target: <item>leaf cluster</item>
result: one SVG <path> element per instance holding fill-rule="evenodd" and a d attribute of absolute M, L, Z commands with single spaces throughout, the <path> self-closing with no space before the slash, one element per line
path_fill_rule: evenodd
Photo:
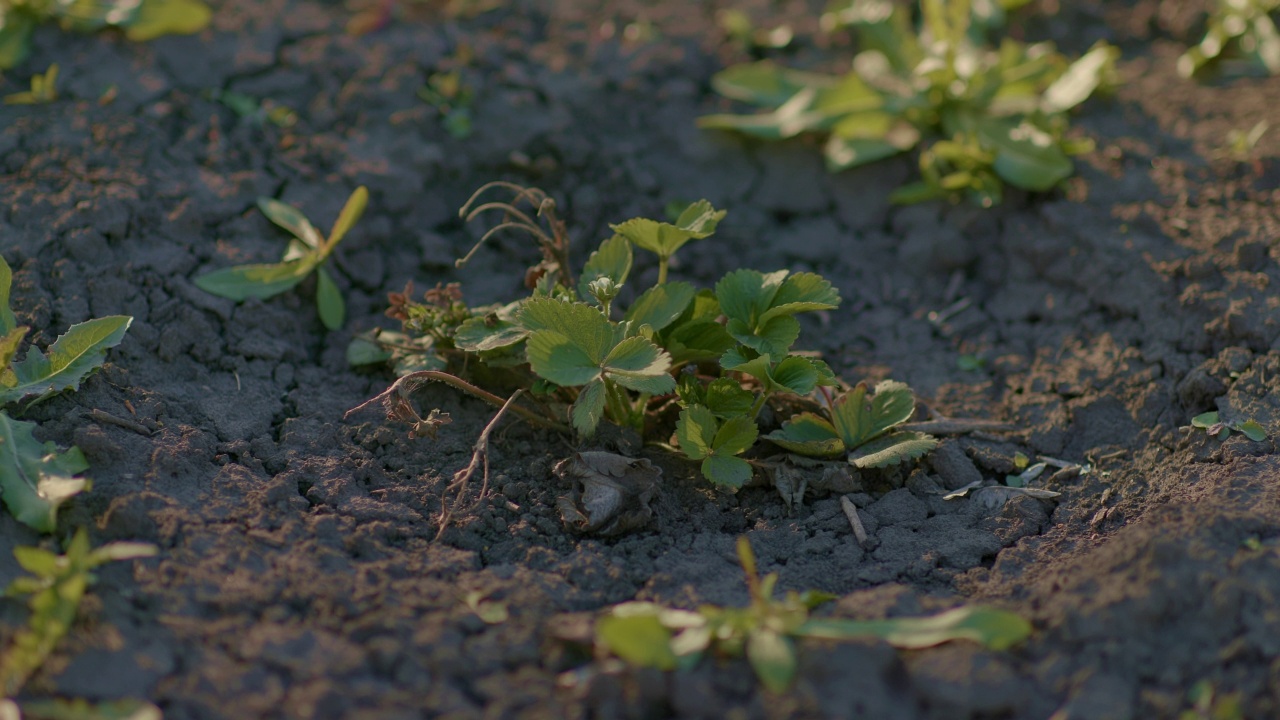
<path fill-rule="evenodd" d="M 567 266 L 567 241 L 557 220 L 550 233 L 510 203 L 488 203 L 477 207 L 503 210 L 508 220 L 497 227 L 517 227 L 535 236 L 544 249 L 544 260 L 533 269 L 531 297 L 483 311 L 468 310 L 457 298 L 416 303 L 397 293 L 392 306 L 413 342 L 429 345 L 436 361 L 447 364 L 449 354 L 460 353 L 468 364 L 526 369 L 531 376 L 526 386 L 546 399 L 567 404 L 570 424 L 581 436 L 590 436 L 604 420 L 646 432 L 652 401 L 669 396 L 681 407 L 674 436 L 686 457 L 699 463 L 704 476 L 721 486 L 740 487 L 752 477 L 752 465 L 741 457 L 760 436 L 756 418 L 769 397 L 779 394 L 807 395 L 822 386 L 836 386 L 835 376 L 824 362 L 791 351 L 800 334 L 799 313 L 836 309 L 841 299 L 833 285 L 815 273 L 780 271 L 768 273 L 745 269 L 728 272 L 712 289 L 666 278 L 672 258 L 685 244 L 711 236 L 726 213 L 702 199 L 683 208 L 670 223 L 640 217 L 612 226 L 614 234 L 599 244 L 576 276 Z M 620 307 L 638 250 L 654 253 L 659 270 L 657 282 Z M 513 188 L 518 200 L 534 201 L 542 214 L 550 202 L 541 191 Z M 360 359 L 378 359 L 376 340 L 365 338 L 353 352 Z M 402 352 L 401 365 L 414 355 L 402 341 L 385 353 Z"/>
<path fill-rule="evenodd" d="M 88 488 L 89 481 L 78 475 L 87 469 L 87 463 L 77 447 L 62 452 L 51 442 L 41 443 L 34 438 L 35 423 L 13 419 L 3 408 L 31 398 L 28 406 L 63 391 L 76 389 L 83 380 L 103 363 L 106 351 L 121 342 L 132 320 L 129 316 L 112 316 L 90 320 L 71 327 L 44 351 L 32 346 L 20 362 L 15 358 L 29 328 L 18 324 L 9 304 L 13 273 L 7 262 L 0 258 L 0 497 L 15 518 L 40 532 L 53 532 L 60 503 Z"/>
<path fill-rule="evenodd" d="M 1230 436 L 1232 430 L 1242 433 L 1251 441 L 1260 442 L 1266 440 L 1268 436 L 1265 428 L 1255 420 L 1250 419 L 1242 422 L 1231 422 L 1221 420 L 1218 411 L 1211 411 L 1195 416 L 1191 421 L 1191 427 L 1205 430 L 1208 435 L 1224 440 Z"/>
<path fill-rule="evenodd" d="M 38 25 L 55 21 L 64 31 L 93 32 L 108 27 L 121 28 L 129 40 L 146 41 L 165 35 L 195 33 L 207 26 L 211 17 L 211 9 L 199 0 L 0 0 L 0 70 L 13 68 L 23 61 L 29 53 L 31 34 Z"/>
<path fill-rule="evenodd" d="M 919 649 L 957 640 L 972 640 L 999 651 L 1025 640 L 1032 628 L 1024 618 L 1010 612 L 981 607 L 961 607 L 931 617 L 860 621 L 810 617 L 810 610 L 835 597 L 824 593 L 790 591 L 781 599 L 775 599 L 776 573 L 760 577 L 748 539 L 741 537 L 736 545 L 750 594 L 750 604 L 743 609 L 705 605 L 693 611 L 671 609 L 647 602 L 628 602 L 610 608 L 594 625 L 597 646 L 633 665 L 667 670 L 690 669 L 708 653 L 721 657 L 746 657 L 763 686 L 771 692 L 782 693 L 792 684 L 798 665 L 795 638 L 806 638 L 844 641 L 877 637 L 899 648 Z"/>
<path fill-rule="evenodd" d="M 763 139 L 778 140 L 803 135 L 825 136 L 824 158 L 833 173 L 919 148 L 922 179 L 898 189 L 891 198 L 900 204 L 963 196 L 984 207 L 1001 202 L 1004 183 L 1030 191 L 1049 191 L 1074 172 L 1069 155 L 1089 149 L 1090 144 L 1067 139 L 1067 113 L 1099 89 L 1112 83 L 1118 50 L 1102 42 L 1072 63 L 1046 43 L 1027 44 L 1006 38 L 995 48 L 986 43 L 985 34 L 1004 17 L 1002 13 L 977 13 L 975 8 L 990 8 L 991 2 L 921 0 L 919 28 L 914 28 L 911 7 L 884 0 L 850 0 L 827 16 L 855 30 L 861 48 L 848 74 L 832 75 L 787 69 L 767 60 L 728 68 L 713 77 L 713 87 L 723 96 L 765 109 L 759 114 L 717 114 L 699 118 L 700 127 L 735 131 Z"/>
<path fill-rule="evenodd" d="M 28 603 L 31 613 L 27 626 L 18 631 L 0 659 L 0 697 L 13 697 L 18 693 L 31 675 L 41 666 L 57 644 L 70 629 L 86 589 L 95 581 L 93 569 L 108 562 L 154 556 L 157 551 L 153 545 L 130 542 L 116 542 L 95 549 L 91 548 L 87 532 L 82 527 L 71 539 L 64 555 L 57 555 L 50 551 L 34 547 L 15 547 L 13 553 L 18 562 L 30 575 L 15 579 L 5 591 L 9 597 L 29 596 Z"/>
<path fill-rule="evenodd" d="M 314 272 L 317 277 L 316 301 L 319 317 L 327 329 L 334 330 L 340 329 L 345 320 L 345 303 L 337 286 L 325 265 L 333 251 L 363 214 L 368 202 L 368 190 L 362 186 L 356 189 L 348 199 L 326 239 L 298 209 L 270 198 L 258 198 L 258 207 L 271 221 L 293 235 L 281 262 L 243 265 L 210 272 L 195 279 L 195 284 L 207 292 L 236 301 L 242 301 L 249 298 L 267 299 L 293 288 Z"/>
<path fill-rule="evenodd" d="M 1280 74 L 1280 35 L 1272 15 L 1280 8 L 1280 0 L 1218 0 L 1208 20 L 1205 36 L 1198 44 L 1188 49 L 1178 60 L 1177 69 L 1183 77 L 1193 77 L 1214 64 L 1219 64 L 1233 56 L 1241 59 L 1245 66 L 1242 70 L 1259 69 L 1270 75 Z"/>

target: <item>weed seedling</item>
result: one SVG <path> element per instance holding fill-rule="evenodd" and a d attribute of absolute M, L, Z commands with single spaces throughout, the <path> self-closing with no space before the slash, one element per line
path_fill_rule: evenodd
<path fill-rule="evenodd" d="M 327 238 L 322 237 L 304 215 L 295 208 L 270 198 L 258 198 L 258 207 L 270 220 L 294 235 L 280 263 L 242 265 L 212 272 L 196 278 L 195 284 L 206 292 L 237 301 L 253 298 L 267 299 L 293 288 L 314 272 L 317 277 L 316 302 L 320 319 L 327 329 L 338 330 L 345 320 L 345 305 L 339 289 L 326 269 L 325 264 L 336 247 L 363 214 L 368 202 L 368 190 L 361 185 L 351 194 Z"/>
<path fill-rule="evenodd" d="M 636 666 L 672 670 L 693 668 L 707 652 L 722 657 L 745 656 L 763 686 L 771 692 L 782 693 L 792 684 L 797 668 L 795 640 L 805 638 L 844 641 L 877 637 L 899 648 L 921 649 L 956 640 L 972 640 L 998 651 L 1022 642 L 1032 630 L 1026 619 L 1006 611 L 981 607 L 961 607 L 928 618 L 899 618 L 876 621 L 810 618 L 810 610 L 835 597 L 819 592 L 789 592 L 780 600 L 774 597 L 778 578 L 775 572 L 760 578 L 748 539 L 740 537 L 736 545 L 750 594 L 750 604 L 743 609 L 705 605 L 694 611 L 671 609 L 647 602 L 630 602 L 611 607 L 595 624 L 595 641 L 598 648 Z"/>
<path fill-rule="evenodd" d="M 108 562 L 154 556 L 157 551 L 154 546 L 140 543 L 116 542 L 94 549 L 90 549 L 88 533 L 82 528 L 75 533 L 62 556 L 40 548 L 19 546 L 13 551 L 18 563 L 32 576 L 15 579 L 5 592 L 10 596 L 29 596 L 28 603 L 31 613 L 27 626 L 18 631 L 0 659 L 0 697 L 15 697 L 31 675 L 42 665 L 58 643 L 70 630 L 85 592 L 95 580 L 92 570 Z"/>
<path fill-rule="evenodd" d="M 4 97 L 3 104 L 14 105 L 30 105 L 51 103 L 57 99 L 56 83 L 59 70 L 58 64 L 52 63 L 44 74 L 37 73 L 33 75 L 30 81 L 30 90 L 10 94 Z"/>
<path fill-rule="evenodd" d="M 1280 74 L 1280 36 L 1272 16 L 1280 7 L 1280 0 L 1219 0 L 1209 18 L 1206 34 L 1199 44 L 1187 50 L 1178 60 L 1177 69 L 1185 77 L 1192 77 L 1211 65 L 1224 63 L 1229 55 L 1242 58 L 1243 62 L 1234 69 L 1234 75 L 1259 69 L 1269 74 Z"/>
<path fill-rule="evenodd" d="M 1241 422 L 1229 422 L 1221 420 L 1217 411 L 1211 411 L 1195 416 L 1191 421 L 1191 427 L 1205 430 L 1209 436 L 1224 440 L 1228 438 L 1232 430 L 1242 433 L 1250 440 L 1256 442 L 1261 442 L 1267 439 L 1266 429 L 1259 423 L 1254 420 L 1249 420 Z"/>
<path fill-rule="evenodd" d="M 964 196 L 984 207 L 1000 202 L 1004 183 L 1030 191 L 1049 191 L 1074 172 L 1069 155 L 1090 149 L 1091 143 L 1067 139 L 1067 113 L 1111 81 L 1118 50 L 1102 42 L 1072 64 L 1047 44 L 1028 45 L 1006 38 L 997 49 L 985 45 L 985 35 L 1002 15 L 976 14 L 972 9 L 987 2 L 920 0 L 920 29 L 913 31 L 910 7 L 878 0 L 854 0 L 830 16 L 856 30 L 862 50 L 849 73 L 841 76 L 791 70 L 767 61 L 730 67 L 713 77 L 713 88 L 726 97 L 766 109 L 763 114 L 719 114 L 700 118 L 701 127 L 736 131 L 762 139 L 779 140 L 805 134 L 826 136 L 824 154 L 828 168 L 835 172 L 919 148 L 922 180 L 900 188 L 892 197 L 895 202 L 908 203 Z"/>
<path fill-rule="evenodd" d="M 13 68 L 25 59 L 29 52 L 31 34 L 38 25 L 47 22 L 55 22 L 65 30 L 81 32 L 92 32 L 108 27 L 122 28 L 130 41 L 145 41 L 171 34 L 191 34 L 201 30 L 209 24 L 211 10 L 201 0 L 146 0 L 99 2 L 69 2 L 65 0 L 0 0 L 0 70 Z"/>
<path fill-rule="evenodd" d="M 76 389 L 83 380 L 103 363 L 106 351 L 121 342 L 132 320 L 129 316 L 112 316 L 90 320 L 71 327 L 44 351 L 31 347 L 22 361 L 14 359 L 29 328 L 18 324 L 9 304 L 12 276 L 10 265 L 0 256 L 0 495 L 14 518 L 41 532 L 53 532 L 60 503 L 88 488 L 89 480 L 77 476 L 88 468 L 78 447 L 60 452 L 52 442 L 41 443 L 34 438 L 35 423 L 16 420 L 3 409 L 30 398 L 29 406 L 60 392 Z"/>

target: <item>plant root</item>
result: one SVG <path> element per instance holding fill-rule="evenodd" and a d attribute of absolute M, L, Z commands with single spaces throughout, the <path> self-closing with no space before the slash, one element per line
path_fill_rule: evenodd
<path fill-rule="evenodd" d="M 467 466 L 457 471 L 445 490 L 440 515 L 438 519 L 439 525 L 435 540 L 439 540 L 449 525 L 454 511 L 461 505 L 469 482 L 479 467 L 483 464 L 483 475 L 482 484 L 475 502 L 480 502 L 487 495 L 490 477 L 488 447 L 490 435 L 507 411 L 514 407 L 513 403 L 524 391 L 518 388 L 506 401 L 481 432 L 474 445 L 471 459 Z M 456 496 L 452 504 L 448 500 L 447 495 L 449 491 L 456 491 Z"/>

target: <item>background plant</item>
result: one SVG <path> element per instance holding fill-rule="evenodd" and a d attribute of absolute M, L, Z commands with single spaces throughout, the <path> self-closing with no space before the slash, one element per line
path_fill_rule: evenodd
<path fill-rule="evenodd" d="M 15 360 L 16 354 L 30 328 L 18 325 L 9 303 L 13 271 L 0 256 L 0 497 L 16 519 L 41 532 L 53 532 L 59 504 L 89 487 L 89 480 L 79 476 L 89 466 L 76 446 L 62 452 L 52 442 L 40 443 L 34 436 L 36 423 L 16 420 L 5 409 L 33 397 L 28 406 L 65 390 L 73 390 L 104 361 L 105 352 L 121 342 L 133 318 L 126 316 L 112 316 L 90 320 L 71 327 L 44 351 L 32 346 L 22 361 Z"/>
<path fill-rule="evenodd" d="M 39 24 L 56 21 L 65 31 L 92 32 L 109 27 L 121 28 L 130 40 L 145 41 L 169 34 L 188 34 L 197 32 L 207 26 L 211 16 L 209 7 L 198 0 L 101 0 L 68 2 L 64 0 L 0 0 L 0 70 L 13 68 L 24 60 L 29 52 L 30 35 Z"/>
<path fill-rule="evenodd" d="M 999 7 L 992 2 L 921 0 L 919 29 L 913 29 L 911 8 L 888 0 L 854 0 L 829 13 L 830 22 L 852 27 L 862 48 L 846 75 L 831 75 L 793 70 L 765 61 L 731 67 L 713 77 L 713 87 L 722 95 L 768 110 L 760 114 L 714 114 L 698 120 L 701 127 L 730 130 L 773 141 L 810 133 L 826 137 L 823 153 L 829 170 L 837 171 L 883 159 L 919 147 L 922 180 L 900 188 L 892 197 L 895 202 L 910 203 L 937 198 L 963 196 L 985 207 L 1001 201 L 1004 183 L 1030 191 L 1050 191 L 1074 171 L 1069 155 L 1090 149 L 1091 143 L 1067 138 L 1068 112 L 1110 81 L 1118 51 L 1102 42 L 1071 64 L 1048 43 L 1026 44 L 1005 38 L 997 48 L 986 45 L 985 36 L 1004 15 L 993 11 L 975 13 L 975 8 Z"/>
<path fill-rule="evenodd" d="M 1218 0 L 1208 20 L 1205 36 L 1197 45 L 1187 50 L 1178 60 L 1178 71 L 1189 78 L 1232 55 L 1243 60 L 1243 66 L 1236 69 L 1259 69 L 1268 74 L 1280 74 L 1280 35 L 1271 14 L 1280 9 L 1280 0 Z"/>
<path fill-rule="evenodd" d="M 704 605 L 693 611 L 671 609 L 647 602 L 628 602 L 613 607 L 597 620 L 595 630 L 596 646 L 634 665 L 669 670 L 692 668 L 708 653 L 723 657 L 746 656 L 761 683 L 771 692 L 783 692 L 791 685 L 797 669 L 796 638 L 839 640 L 880 638 L 899 648 L 924 648 L 956 640 L 973 640 L 997 651 L 1018 644 L 1030 634 L 1031 625 L 1015 613 L 982 607 L 961 607 L 928 618 L 898 618 L 876 621 L 810 618 L 810 610 L 835 597 L 824 593 L 790 591 L 781 599 L 775 599 L 776 572 L 760 578 L 748 539 L 738 538 L 737 553 L 744 570 L 751 603 L 743 609 Z"/>
<path fill-rule="evenodd" d="M 685 244 L 712 236 L 725 214 L 703 199 L 687 206 L 670 223 L 638 217 L 616 225 L 576 274 L 570 268 L 567 237 L 552 200 L 543 192 L 497 182 L 482 188 L 462 210 L 468 220 L 486 212 L 503 212 L 503 218 L 480 242 L 501 230 L 519 229 L 536 238 L 544 258 L 525 275 L 530 297 L 485 309 L 467 308 L 458 289 L 438 288 L 419 303 L 404 293 L 393 293 L 392 315 L 401 318 L 409 343 L 399 337 L 383 347 L 405 367 L 423 346 L 439 368 L 412 372 L 404 377 L 440 380 L 501 405 L 501 399 L 442 372 L 442 368 L 474 374 L 482 367 L 507 368 L 518 385 L 534 392 L 554 421 L 567 405 L 567 422 L 583 437 L 592 435 L 603 420 L 628 427 L 660 443 L 668 439 L 653 433 L 671 431 L 660 419 L 667 407 L 679 409 L 673 433 L 679 448 L 712 483 L 739 488 L 753 476 L 753 465 L 741 456 L 757 444 L 761 409 L 774 397 L 807 395 L 838 383 L 824 362 L 793 351 L 801 330 L 798 314 L 837 308 L 841 297 L 830 283 L 815 273 L 740 269 L 728 273 L 711 289 L 668 278 L 671 260 Z M 791 435 L 820 425 L 847 430 L 844 436 L 833 435 L 819 454 L 825 457 L 856 451 L 876 440 L 878 457 L 858 455 L 858 467 L 878 467 L 922 454 L 934 445 L 928 435 L 887 432 L 914 412 L 914 398 L 904 384 L 885 385 L 873 402 L 878 413 L 862 428 L 857 412 L 847 424 L 839 414 L 836 425 L 807 415 L 775 444 L 790 450 L 812 448 Z M 635 249 L 654 253 L 658 265 L 657 282 L 621 301 L 631 279 Z M 357 360 L 376 359 L 380 338 L 365 337 L 352 347 Z M 516 194 L 512 202 L 478 202 L 484 193 L 500 186 Z M 866 389 L 860 385 L 849 399 L 837 400 L 837 408 L 861 404 Z M 395 403 L 393 416 L 421 418 Z M 514 406 L 525 418 L 534 411 Z"/>
<path fill-rule="evenodd" d="M 258 198 L 258 207 L 269 220 L 293 234 L 281 263 L 241 265 L 212 272 L 195 278 L 195 284 L 206 292 L 237 301 L 250 298 L 267 299 L 293 288 L 314 272 L 317 277 L 316 302 L 320 320 L 330 330 L 338 330 L 345 321 L 345 305 L 339 289 L 324 266 L 337 246 L 363 214 L 368 202 L 368 190 L 361 185 L 350 195 L 327 238 L 323 237 L 303 214 L 295 208 L 270 198 Z"/>

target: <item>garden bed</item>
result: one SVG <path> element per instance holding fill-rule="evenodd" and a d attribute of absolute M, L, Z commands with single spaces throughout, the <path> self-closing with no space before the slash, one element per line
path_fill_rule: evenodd
<path fill-rule="evenodd" d="M 1277 195 L 1280 134 L 1269 133 L 1240 161 L 1221 154 L 1228 130 L 1250 128 L 1280 105 L 1276 78 L 1198 84 L 1175 74 L 1175 58 L 1197 36 L 1181 3 L 1082 3 L 1024 28 L 1077 55 L 1102 36 L 1122 46 L 1121 87 L 1113 98 L 1088 101 L 1074 123 L 1098 143 L 1061 194 L 1011 194 L 994 210 L 941 203 L 893 207 L 887 194 L 915 171 L 906 157 L 831 176 L 809 142 L 763 145 L 697 129 L 695 118 L 726 106 L 709 91 L 711 74 L 747 56 L 725 40 L 711 3 L 525 3 L 464 17 L 412 4 L 406 17 L 363 37 L 342 32 L 351 12 L 334 2 L 216 2 L 210 31 L 136 45 L 116 36 L 37 31 L 33 55 L 2 89 L 57 61 L 63 98 L 50 105 L 0 107 L 0 250 L 14 270 L 13 308 L 40 346 L 86 318 L 130 314 L 135 322 L 104 368 L 78 391 L 31 408 L 44 439 L 83 449 L 95 486 L 64 509 L 60 527 L 90 526 L 93 539 L 154 542 L 158 557 L 103 567 L 70 635 L 23 697 L 149 698 L 171 719 L 278 717 L 643 717 L 1176 718 L 1196 682 L 1239 695 L 1245 718 L 1278 715 L 1280 463 L 1280 312 Z M 706 198 L 729 213 L 714 238 L 686 246 L 672 275 L 707 286 L 734 267 L 820 272 L 842 292 L 840 309 L 806 318 L 802 340 L 847 381 L 904 380 L 937 415 L 1004 420 L 1018 429 L 1004 436 L 957 437 L 894 484 L 851 495 L 870 538 L 860 545 L 833 494 L 789 508 L 772 488 L 716 491 L 689 464 L 662 451 L 624 446 L 664 470 L 652 524 L 615 540 L 579 536 L 562 527 L 555 500 L 567 492 L 550 468 L 577 449 L 561 436 L 507 419 L 491 440 L 491 489 L 436 539 L 446 486 L 494 409 L 439 384 L 418 398 L 453 415 L 437 440 L 407 440 L 404 427 L 346 411 L 385 389 L 391 373 L 349 368 L 344 351 L 355 332 L 386 326 L 387 292 L 457 281 L 473 303 L 513 299 L 537 250 L 523 238 L 489 242 L 462 271 L 452 267 L 479 235 L 455 213 L 475 188 L 497 178 L 541 187 L 556 198 L 580 260 L 623 219 L 659 216 L 666 202 Z M 745 660 L 709 661 L 688 672 L 612 669 L 556 637 L 610 604 L 641 598 L 679 607 L 747 602 L 734 542 L 744 534 L 781 588 L 837 593 L 832 614 L 862 618 L 914 615 L 976 601 L 1022 613 L 1035 627 L 1027 643 L 999 653 L 964 643 L 900 652 L 878 641 L 801 643 L 798 681 L 788 694 L 765 693 Z M 254 208 L 257 196 L 278 197 L 326 228 L 356 185 L 370 188 L 370 207 L 330 264 L 348 303 L 345 329 L 327 333 L 312 302 L 314 280 L 272 300 L 235 303 L 199 291 L 193 278 L 229 264 L 278 260 L 286 238 Z M 1090 473 L 1054 479 L 1055 500 L 1019 497 L 999 507 L 942 496 L 973 478 L 1003 479 L 1016 452 L 1089 465 Z M 431 73 L 456 68 L 474 93 L 470 136 L 457 139 L 417 93 Z M 814 46 L 817 13 L 758 6 L 761 27 L 791 20 L 800 36 L 787 60 L 801 65 L 849 51 Z M 290 129 L 232 112 L 210 90 L 270 99 L 298 112 Z M 1219 438 L 1185 427 L 1205 410 L 1264 425 L 1271 439 Z M 0 547 L 37 544 L 43 538 L 0 513 Z M 507 608 L 509 618 L 489 625 L 465 601 L 470 592 Z M 0 639 L 26 621 L 22 604 L 0 600 Z M 21 574 L 7 550 L 0 553 L 0 584 Z"/>

